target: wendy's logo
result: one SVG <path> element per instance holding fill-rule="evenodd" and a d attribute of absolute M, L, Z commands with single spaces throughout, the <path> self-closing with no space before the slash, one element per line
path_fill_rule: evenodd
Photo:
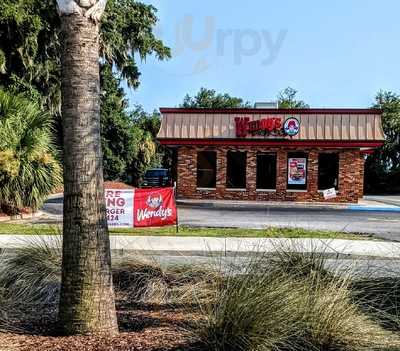
<path fill-rule="evenodd" d="M 148 197 L 146 201 L 147 206 L 154 209 L 159 208 L 162 204 L 163 200 L 161 194 L 157 194 L 151 193 Z"/>
<path fill-rule="evenodd" d="M 299 132 L 300 127 L 300 123 L 297 119 L 292 117 L 287 119 L 284 124 L 284 130 L 285 134 L 292 137 L 293 136 L 297 135 Z"/>

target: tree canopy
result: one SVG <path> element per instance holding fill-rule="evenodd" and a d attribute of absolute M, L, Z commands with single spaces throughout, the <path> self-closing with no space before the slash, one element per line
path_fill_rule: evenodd
<path fill-rule="evenodd" d="M 307 104 L 302 100 L 298 100 L 297 101 L 296 96 L 298 92 L 297 90 L 290 87 L 287 87 L 279 93 L 277 97 L 278 101 L 278 106 L 279 108 L 288 109 L 304 109 L 309 108 L 309 105 Z"/>
<path fill-rule="evenodd" d="M 376 150 L 372 155 L 369 155 L 366 161 L 365 178 L 366 191 L 371 193 L 396 192 L 400 192 L 400 95 L 394 92 L 388 91 L 379 91 L 375 98 L 374 108 L 382 109 L 382 126 L 386 139 L 384 145 Z"/>
<path fill-rule="evenodd" d="M 250 107 L 249 102 L 244 102 L 242 98 L 233 97 L 226 93 L 225 94 L 217 93 L 215 90 L 202 87 L 196 95 L 192 97 L 187 94 L 184 98 L 183 102 L 180 106 L 184 108 L 215 108 L 213 109 L 222 108 L 231 108 Z"/>
<path fill-rule="evenodd" d="M 241 98 L 237 97 L 233 97 L 226 93 L 218 93 L 213 89 L 209 89 L 202 87 L 197 94 L 193 97 L 187 94 L 184 98 L 183 102 L 179 107 L 188 108 L 251 108 L 252 106 L 250 102 L 246 102 Z M 309 105 L 302 100 L 296 99 L 298 91 L 288 86 L 277 95 L 278 107 L 286 109 L 294 109 L 309 108 Z"/>
<path fill-rule="evenodd" d="M 383 110 L 382 121 L 382 125 L 386 140 L 384 145 L 381 150 L 380 157 L 381 161 L 384 163 L 385 167 L 391 170 L 395 170 L 400 168 L 400 95 L 390 91 L 381 91 L 376 95 L 374 107 Z"/>

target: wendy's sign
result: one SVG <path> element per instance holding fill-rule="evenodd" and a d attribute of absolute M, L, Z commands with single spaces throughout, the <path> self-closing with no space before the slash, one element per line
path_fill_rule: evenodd
<path fill-rule="evenodd" d="M 161 226 L 176 224 L 177 217 L 177 213 L 174 196 L 174 192 L 173 188 L 145 188 L 147 189 L 109 190 L 105 191 L 107 218 L 109 227 L 138 227 Z"/>
<path fill-rule="evenodd" d="M 265 118 L 258 120 L 250 121 L 249 117 L 236 117 L 235 119 L 236 137 L 245 137 L 250 134 L 251 136 L 257 135 L 261 135 L 265 136 L 269 135 L 278 136 L 288 136 L 292 137 L 298 133 L 300 128 L 300 122 L 295 118 L 289 118 L 284 121 L 281 117 L 271 117 Z"/>
<path fill-rule="evenodd" d="M 173 188 L 157 188 L 151 189 L 135 189 L 134 214 L 134 226 L 137 227 L 162 226 L 176 224 L 177 217 L 177 213 L 174 196 L 174 192 Z"/>

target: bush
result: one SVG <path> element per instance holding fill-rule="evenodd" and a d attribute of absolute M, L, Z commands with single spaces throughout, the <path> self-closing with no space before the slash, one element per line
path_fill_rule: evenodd
<path fill-rule="evenodd" d="M 41 111 L 39 106 L 19 96 L 15 96 L 0 90 L 0 208 L 3 212 L 14 214 L 18 213 L 24 208 L 28 207 L 35 211 L 41 206 L 44 200 L 61 182 L 61 167 L 53 156 L 54 150 L 52 143 L 50 126 L 51 122 L 49 115 Z"/>

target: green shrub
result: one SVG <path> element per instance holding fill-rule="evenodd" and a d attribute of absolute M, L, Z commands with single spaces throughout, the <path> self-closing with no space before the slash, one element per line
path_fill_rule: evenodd
<path fill-rule="evenodd" d="M 29 101 L 22 97 L 12 95 L 0 89 L 0 205 L 2 210 L 11 214 L 18 213 L 22 209 L 28 207 L 35 211 L 41 206 L 44 200 L 61 182 L 61 167 L 53 156 L 54 150 L 52 143 L 50 126 L 51 122 L 49 115 L 43 112 L 37 104 Z"/>

